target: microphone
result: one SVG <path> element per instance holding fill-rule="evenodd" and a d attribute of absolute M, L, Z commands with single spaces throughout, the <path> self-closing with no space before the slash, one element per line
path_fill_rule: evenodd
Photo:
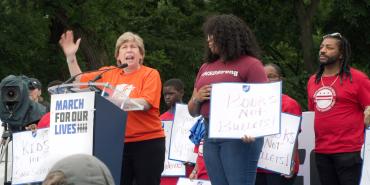
<path fill-rule="evenodd" d="M 88 82 L 94 82 L 102 78 L 102 76 L 104 73 L 116 68 L 120 69 L 128 67 L 128 65 L 129 64 L 125 63 L 123 64 L 122 64 L 114 68 L 111 68 L 103 70 L 103 72 L 98 75 L 93 79 Z"/>
<path fill-rule="evenodd" d="M 82 72 L 72 76 L 64 82 L 61 84 L 67 84 L 72 82 L 79 76 L 86 73 L 96 72 L 103 71 L 103 72 L 98 75 L 98 76 L 93 79 L 94 80 L 93 82 L 97 81 L 98 80 L 102 77 L 102 74 L 113 69 L 119 68 L 120 69 L 127 67 L 128 65 L 129 64 L 125 63 L 123 64 L 122 64 L 116 67 L 115 66 L 112 68 L 97 70 L 93 70 Z"/>
<path fill-rule="evenodd" d="M 92 83 L 97 81 L 97 80 L 101 79 L 103 74 L 109 71 L 117 68 L 120 69 L 128 67 L 128 64 L 127 63 L 123 63 L 116 67 L 103 70 L 102 71 L 104 72 L 102 72 L 98 75 L 94 77 L 95 78 L 91 80 L 87 83 L 89 83 L 88 85 L 90 88 L 92 90 L 99 94 L 101 93 L 101 90 L 94 85 L 92 85 Z"/>

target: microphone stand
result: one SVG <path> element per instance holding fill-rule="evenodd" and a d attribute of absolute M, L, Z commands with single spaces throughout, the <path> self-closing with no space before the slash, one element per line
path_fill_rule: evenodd
<path fill-rule="evenodd" d="M 88 82 L 89 83 L 88 85 L 90 89 L 90 90 L 94 91 L 99 94 L 103 93 L 101 92 L 103 91 L 94 85 L 92 84 L 95 82 L 100 79 L 101 79 L 103 74 L 109 71 L 118 68 L 116 69 L 121 69 L 127 67 L 128 65 L 129 64 L 125 63 L 123 64 L 122 64 L 114 68 L 111 68 L 103 70 L 103 72 L 102 72 L 93 79 Z"/>

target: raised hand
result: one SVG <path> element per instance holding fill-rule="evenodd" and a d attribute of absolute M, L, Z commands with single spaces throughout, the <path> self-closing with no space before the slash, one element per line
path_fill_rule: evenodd
<path fill-rule="evenodd" d="M 67 58 L 67 59 L 72 57 L 75 56 L 76 53 L 78 49 L 80 44 L 81 38 L 77 39 L 76 43 L 75 41 L 74 43 L 74 38 L 73 31 L 69 30 L 67 31 L 61 35 L 59 42 L 60 45 L 63 50 L 64 53 Z"/>

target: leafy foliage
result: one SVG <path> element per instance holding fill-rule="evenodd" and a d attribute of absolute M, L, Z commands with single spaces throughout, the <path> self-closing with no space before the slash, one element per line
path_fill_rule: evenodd
<path fill-rule="evenodd" d="M 64 80 L 70 76 L 58 43 L 61 34 L 67 29 L 73 29 L 78 37 L 82 38 L 78 59 L 83 70 L 90 70 L 105 65 L 115 64 L 114 49 L 116 40 L 123 32 L 128 31 L 136 32 L 144 39 L 146 49 L 145 64 L 159 70 L 163 81 L 172 78 L 180 78 L 186 83 L 186 100 L 191 96 L 195 77 L 202 62 L 203 48 L 205 44 L 205 38 L 201 30 L 202 25 L 206 17 L 212 14 L 229 13 L 237 15 L 247 22 L 256 35 L 263 52 L 263 63 L 272 62 L 278 64 L 283 70 L 285 74 L 284 92 L 298 100 L 304 109 L 306 108 L 306 82 L 310 75 L 303 62 L 299 21 L 296 16 L 293 0 L 284 1 L 274 0 L 181 0 L 147 0 L 135 1 L 121 0 L 117 1 L 95 0 L 38 0 L 34 1 L 16 0 L 2 0 L 0 4 L 0 64 L 0 79 L 12 73 L 16 75 L 23 74 L 39 78 L 45 86 L 49 82 L 56 79 Z M 370 55 L 368 51 L 370 47 L 370 40 L 366 39 L 370 30 L 370 4 L 368 0 L 321 0 L 312 25 L 313 31 L 312 38 L 314 42 L 312 50 L 315 57 L 323 34 L 333 32 L 339 32 L 348 37 L 353 47 L 353 66 L 370 74 Z M 304 1 L 305 6 L 311 1 Z M 316 65 L 316 61 L 311 61 Z"/>

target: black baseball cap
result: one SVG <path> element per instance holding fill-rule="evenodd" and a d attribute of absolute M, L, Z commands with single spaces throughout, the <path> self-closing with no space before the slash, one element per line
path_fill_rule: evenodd
<path fill-rule="evenodd" d="M 38 79 L 34 78 L 29 78 L 30 82 L 29 83 L 29 89 L 31 90 L 36 89 L 36 88 L 41 90 L 42 86 L 40 81 Z"/>

